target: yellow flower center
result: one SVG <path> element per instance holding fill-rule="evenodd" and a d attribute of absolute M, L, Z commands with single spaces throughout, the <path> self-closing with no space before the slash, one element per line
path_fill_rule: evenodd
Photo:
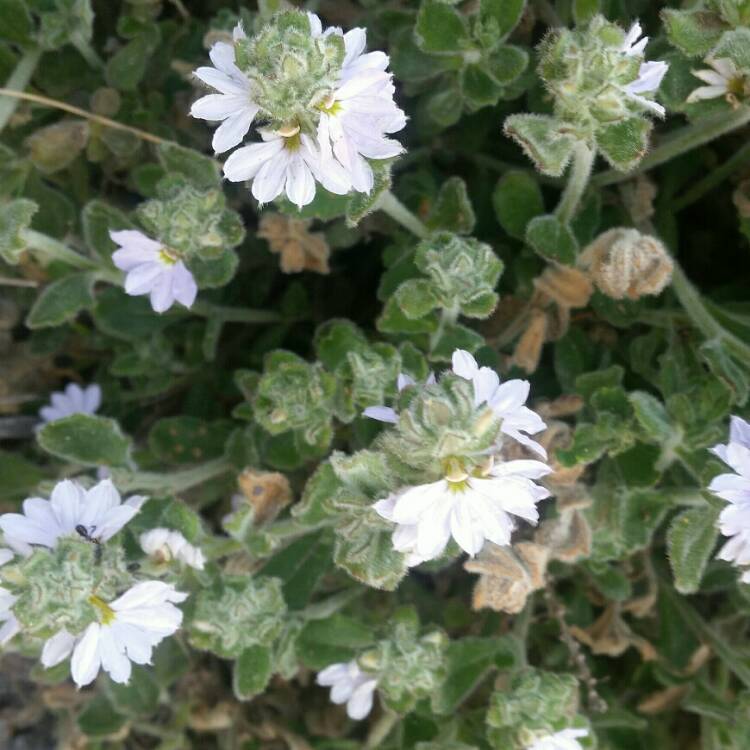
<path fill-rule="evenodd" d="M 339 114 L 342 108 L 340 102 L 336 100 L 334 94 L 327 96 L 319 106 L 319 109 L 326 114 L 333 116 L 335 116 Z"/>
<path fill-rule="evenodd" d="M 108 625 L 115 620 L 115 613 L 107 603 L 97 596 L 92 594 L 87 601 L 97 610 L 101 624 Z"/>
<path fill-rule="evenodd" d="M 178 258 L 175 253 L 166 247 L 162 247 L 158 252 L 159 260 L 166 265 L 172 266 L 178 262 Z"/>

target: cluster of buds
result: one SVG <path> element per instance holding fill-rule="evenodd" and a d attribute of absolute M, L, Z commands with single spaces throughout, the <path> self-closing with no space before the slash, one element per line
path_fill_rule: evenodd
<path fill-rule="evenodd" d="M 209 53 L 214 66 L 196 69 L 196 76 L 219 93 L 206 95 L 194 103 L 190 114 L 203 119 L 222 122 L 214 134 L 213 147 L 218 154 L 240 145 L 254 122 L 263 141 L 242 147 L 232 153 L 224 165 L 224 175 L 231 181 L 252 181 L 252 194 L 262 204 L 273 200 L 283 193 L 300 208 L 314 200 L 317 182 L 335 194 L 345 195 L 352 191 L 369 193 L 374 185 L 374 173 L 369 161 L 389 159 L 403 152 L 400 144 L 387 136 L 402 129 L 407 119 L 393 101 L 394 87 L 389 73 L 385 72 L 390 59 L 382 52 L 365 53 L 366 31 L 358 27 L 344 34 L 340 28 L 323 29 L 319 17 L 291 9 L 275 15 L 250 38 L 239 24 L 234 30 L 232 43 L 221 41 L 214 44 Z"/>
<path fill-rule="evenodd" d="M 650 97 L 658 88 L 668 68 L 665 62 L 649 62 L 644 59 L 644 51 L 649 37 L 642 37 L 641 24 L 635 23 L 626 35 L 618 25 L 596 15 L 586 29 L 559 29 L 550 34 L 541 46 L 539 72 L 547 88 L 554 95 L 556 115 L 567 122 L 574 123 L 580 128 L 581 140 L 587 140 L 601 126 L 619 122 L 647 111 L 663 116 L 665 110 Z"/>

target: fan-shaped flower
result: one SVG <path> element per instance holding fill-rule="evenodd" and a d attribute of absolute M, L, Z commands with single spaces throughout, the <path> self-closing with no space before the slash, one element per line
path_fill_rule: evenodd
<path fill-rule="evenodd" d="M 633 81 L 622 88 L 625 94 L 632 100 L 636 102 L 647 110 L 662 117 L 666 114 L 665 108 L 657 102 L 642 95 L 656 93 L 670 65 L 662 61 L 645 61 L 640 67 L 638 77 Z"/>
<path fill-rule="evenodd" d="M 546 425 L 539 415 L 525 405 L 530 389 L 529 381 L 517 379 L 507 381 L 501 384 L 499 377 L 495 371 L 487 367 L 480 367 L 473 356 L 469 352 L 459 349 L 454 352 L 452 359 L 452 369 L 453 373 L 472 382 L 474 386 L 475 404 L 479 406 L 486 403 L 501 420 L 501 432 L 509 436 L 546 458 L 546 451 L 539 443 L 527 437 L 546 429 Z"/>
<path fill-rule="evenodd" d="M 177 591 L 172 585 L 159 581 L 148 581 L 137 584 L 112 602 L 106 603 L 93 594 L 89 600 L 97 613 L 99 620 L 90 624 L 80 636 L 72 635 L 63 629 L 45 642 L 40 662 L 48 668 L 60 663 L 72 654 L 71 673 L 74 682 L 80 687 L 90 684 L 96 677 L 100 669 L 104 669 L 115 683 L 125 683 L 129 681 L 133 663 L 149 665 L 154 647 L 166 637 L 175 633 L 181 625 L 183 613 L 173 604 L 185 601 L 187 594 Z"/>
<path fill-rule="evenodd" d="M 369 193 L 374 185 L 374 174 L 367 159 L 385 159 L 395 157 L 404 151 L 401 144 L 385 136 L 400 130 L 406 125 L 406 117 L 393 101 L 394 89 L 391 74 L 385 72 L 389 62 L 388 56 L 382 52 L 365 53 L 366 41 L 366 29 L 355 28 L 343 35 L 346 53 L 338 86 L 320 106 L 320 118 L 318 126 L 318 139 L 324 161 L 334 158 L 345 168 L 350 177 L 354 190 Z"/>
<path fill-rule="evenodd" d="M 161 562 L 168 562 L 175 559 L 195 569 L 202 570 L 205 565 L 205 558 L 201 550 L 189 543 L 185 537 L 178 531 L 158 527 L 141 534 L 139 539 L 141 547 L 145 553 Z"/>
<path fill-rule="evenodd" d="M 197 100 L 191 107 L 190 114 L 194 117 L 210 121 L 220 121 L 221 123 L 214 133 L 212 144 L 214 151 L 218 154 L 229 150 L 242 142 L 258 112 L 259 108 L 253 101 L 250 81 L 235 64 L 235 54 L 233 45 L 222 41 L 212 45 L 209 55 L 214 67 L 200 67 L 195 72 L 196 77 L 220 93 L 209 94 Z M 242 26 L 238 23 L 233 32 L 233 38 L 235 42 L 246 37 Z"/>
<path fill-rule="evenodd" d="M 280 131 L 259 130 L 263 141 L 239 148 L 230 155 L 224 165 L 224 175 L 230 182 L 252 181 L 251 193 L 261 204 L 268 203 L 285 192 L 289 200 L 300 208 L 310 203 L 315 197 L 315 184 L 316 180 L 332 193 L 344 195 L 350 191 L 351 181 L 342 166 L 332 159 L 322 162 L 320 152 L 313 139 L 300 131 L 298 126 Z"/>
<path fill-rule="evenodd" d="M 331 701 L 336 704 L 347 704 L 346 710 L 349 717 L 354 720 L 361 720 L 369 714 L 373 706 L 374 692 L 377 686 L 377 679 L 371 675 L 362 671 L 355 660 L 347 663 L 338 663 L 331 665 L 320 672 L 316 680 L 317 684 L 322 686 L 331 687 L 330 696 Z"/>
<path fill-rule="evenodd" d="M 31 553 L 33 546 L 55 547 L 60 537 L 79 535 L 78 527 L 85 529 L 87 535 L 102 542 L 106 541 L 119 531 L 138 511 L 146 498 L 134 495 L 123 503 L 119 493 L 108 478 L 88 490 L 71 480 L 63 480 L 56 485 L 51 494 L 49 501 L 38 497 L 27 498 L 23 504 L 23 514 L 7 513 L 0 516 L 0 528 L 3 532 L 7 544 L 19 553 L 27 555 Z"/>
<path fill-rule="evenodd" d="M 500 463 L 491 468 L 489 476 L 483 477 L 468 476 L 455 480 L 444 479 L 433 483 L 405 488 L 384 502 L 379 500 L 373 507 L 381 516 L 401 526 L 416 527 L 416 532 L 412 529 L 401 530 L 404 540 L 400 545 L 406 550 L 406 539 L 412 541 L 416 534 L 416 543 L 407 550 L 427 561 L 440 556 L 452 537 L 463 550 L 471 555 L 478 554 L 487 539 L 500 546 L 508 545 L 515 526 L 514 517 L 519 517 L 535 524 L 538 519 L 537 502 L 549 496 L 549 491 L 533 481 L 551 472 L 550 467 L 540 461 L 517 460 Z"/>
<path fill-rule="evenodd" d="M 61 391 L 52 393 L 49 404 L 39 410 L 39 415 L 43 422 L 46 423 L 76 414 L 95 414 L 101 405 L 101 387 L 95 383 L 82 388 L 76 383 L 70 383 Z"/>
<path fill-rule="evenodd" d="M 745 74 L 739 70 L 733 61 L 728 58 L 708 58 L 704 61 L 709 65 L 709 69 L 693 70 L 692 74 L 708 85 L 696 88 L 687 98 L 687 103 L 693 103 L 703 100 L 707 100 L 724 96 L 733 106 L 738 106 L 738 97 L 750 95 L 750 84 Z"/>
<path fill-rule="evenodd" d="M 120 247 L 111 255 L 115 266 L 126 273 L 125 290 L 130 296 L 150 295 L 151 306 L 155 312 L 162 313 L 169 309 L 176 300 L 187 308 L 191 307 L 197 295 L 197 285 L 193 276 L 184 263 L 174 252 L 137 230 L 110 231 L 110 237 Z"/>

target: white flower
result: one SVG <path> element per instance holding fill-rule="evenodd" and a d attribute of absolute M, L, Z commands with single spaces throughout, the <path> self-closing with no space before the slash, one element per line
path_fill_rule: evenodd
<path fill-rule="evenodd" d="M 18 621 L 12 611 L 12 607 L 16 601 L 16 597 L 3 587 L 0 586 L 0 646 L 4 646 L 19 632 L 20 628 Z M 14 554 L 12 550 L 4 548 L 0 548 L 0 567 L 13 558 Z"/>
<path fill-rule="evenodd" d="M 628 32 L 619 51 L 629 57 L 643 54 L 650 37 L 645 37 L 641 38 L 643 31 L 639 22 L 635 21 Z"/>
<path fill-rule="evenodd" d="M 527 750 L 582 750 L 582 746 L 578 741 L 579 738 L 587 737 L 589 733 L 587 729 L 565 729 L 554 734 L 542 737 L 529 746 Z"/>
<path fill-rule="evenodd" d="M 377 679 L 361 670 L 355 660 L 350 662 L 333 664 L 321 671 L 318 675 L 316 681 L 318 685 L 331 687 L 330 696 L 331 701 L 336 704 L 347 704 L 347 715 L 354 720 L 361 720 L 369 714 L 372 708 L 375 688 L 377 687 Z"/>
<path fill-rule="evenodd" d="M 135 496 L 122 503 L 120 495 L 110 480 L 104 480 L 87 490 L 71 480 L 63 480 L 54 487 L 49 500 L 36 497 L 26 499 L 23 504 L 23 514 L 7 513 L 0 516 L 0 528 L 4 534 L 6 543 L 21 554 L 29 555 L 34 545 L 55 548 L 59 537 L 79 535 L 76 527 L 83 527 L 91 538 L 105 542 L 120 530 L 138 511 L 144 501 L 143 497 Z"/>
<path fill-rule="evenodd" d="M 709 85 L 699 87 L 690 94 L 686 101 L 690 103 L 721 97 L 725 97 L 732 103 L 736 102 L 737 93 L 744 93 L 745 85 L 745 77 L 738 69 L 733 61 L 728 58 L 721 58 L 717 59 L 707 58 L 705 61 L 712 69 L 693 70 L 692 74 Z"/>
<path fill-rule="evenodd" d="M 551 469 L 542 462 L 530 460 L 515 460 L 494 465 L 487 478 L 469 477 L 459 481 L 440 480 L 436 482 L 407 488 L 373 506 L 381 516 L 401 526 L 416 527 L 416 531 L 396 529 L 403 535 L 402 547 L 426 561 L 441 556 L 451 537 L 470 555 L 478 554 L 487 539 L 500 546 L 508 545 L 515 525 L 513 515 L 535 524 L 538 519 L 537 502 L 549 496 L 549 491 L 532 481 L 550 473 Z M 417 542 L 412 545 L 414 534 Z"/>
<path fill-rule="evenodd" d="M 459 349 L 454 352 L 452 359 L 452 372 L 458 376 L 473 381 L 476 406 L 486 403 L 501 420 L 501 432 L 513 438 L 546 459 L 546 451 L 540 444 L 528 437 L 546 429 L 546 425 L 539 415 L 525 406 L 530 388 L 529 381 L 517 379 L 507 381 L 501 384 L 499 377 L 495 371 L 487 367 L 479 367 L 474 357 L 468 352 Z"/>
<path fill-rule="evenodd" d="M 169 309 L 176 300 L 187 308 L 191 307 L 197 295 L 197 286 L 194 278 L 183 262 L 172 251 L 137 230 L 110 231 L 110 237 L 120 247 L 111 255 L 115 266 L 126 273 L 125 290 L 130 296 L 150 295 L 151 306 L 155 312 L 161 313 Z"/>
<path fill-rule="evenodd" d="M 643 94 L 656 92 L 668 70 L 669 66 L 665 61 L 647 61 L 641 64 L 638 77 L 633 81 L 622 88 L 625 94 L 631 99 L 653 113 L 663 117 L 666 112 L 663 106 L 656 102 L 643 96 Z"/>
<path fill-rule="evenodd" d="M 390 59 L 382 52 L 365 53 L 366 31 L 356 27 L 343 35 L 346 52 L 338 86 L 323 103 L 318 128 L 318 138 L 324 162 L 334 158 L 346 169 L 355 191 L 370 193 L 374 183 L 374 175 L 367 159 L 385 159 L 397 156 L 404 150 L 400 143 L 387 137 L 385 134 L 400 131 L 406 124 L 406 117 L 392 99 L 395 91 L 391 75 L 385 71 Z"/>
<path fill-rule="evenodd" d="M 39 416 L 45 424 L 75 414 L 95 414 L 101 404 L 101 387 L 95 383 L 83 388 L 74 383 L 69 383 L 64 390 L 52 393 L 49 405 L 40 409 Z"/>
<path fill-rule="evenodd" d="M 351 189 L 351 181 L 342 166 L 333 159 L 322 162 L 319 150 L 314 140 L 295 127 L 281 131 L 258 130 L 264 141 L 239 148 L 230 155 L 224 165 L 224 176 L 231 182 L 253 181 L 251 191 L 254 197 L 262 204 L 270 202 L 284 192 L 290 201 L 300 208 L 310 203 L 314 198 L 316 189 L 315 184 L 316 180 L 333 193 L 344 195 Z"/>
<path fill-rule="evenodd" d="M 141 534 L 139 541 L 144 552 L 160 561 L 166 562 L 176 559 L 195 569 L 203 570 L 205 563 L 205 559 L 201 550 L 189 543 L 180 532 L 159 527 Z"/>
<path fill-rule="evenodd" d="M 719 527 L 722 534 L 731 538 L 720 550 L 718 557 L 739 566 L 750 566 L 750 423 L 735 415 L 731 419 L 729 443 L 715 446 L 711 451 L 733 469 L 734 473 L 721 474 L 714 478 L 708 489 L 728 503 L 719 516 Z M 750 582 L 750 570 L 743 575 L 742 581 Z"/>
<path fill-rule="evenodd" d="M 99 621 L 90 624 L 80 636 L 73 636 L 65 630 L 60 631 L 46 642 L 41 655 L 41 663 L 48 668 L 57 665 L 72 654 L 71 674 L 74 681 L 80 688 L 94 681 L 101 667 L 116 683 L 128 683 L 132 669 L 131 662 L 138 664 L 150 664 L 153 649 L 159 642 L 179 629 L 183 616 L 181 610 L 173 605 L 187 599 L 187 594 L 177 591 L 172 585 L 159 581 L 148 581 L 137 584 L 111 603 L 106 603 L 94 595 L 88 600 L 97 610 Z"/>
<path fill-rule="evenodd" d="M 234 46 L 226 42 L 216 42 L 208 54 L 215 67 L 200 67 L 195 72 L 196 77 L 219 92 L 202 97 L 193 104 L 190 112 L 191 116 L 211 121 L 222 121 L 213 136 L 212 145 L 217 154 L 227 151 L 242 142 L 258 112 L 258 106 L 253 102 L 250 81 L 235 64 Z M 233 30 L 233 38 L 235 42 L 246 37 L 240 23 Z"/>
<path fill-rule="evenodd" d="M 398 422 L 399 418 L 398 413 L 391 407 L 380 405 L 368 407 L 363 411 L 363 416 L 369 417 L 378 421 L 394 424 Z M 411 386 L 416 385 L 416 381 L 407 374 L 400 373 L 397 380 L 397 389 L 399 393 L 405 388 Z M 434 373 L 430 373 L 426 381 L 426 385 L 434 384 L 436 382 Z"/>

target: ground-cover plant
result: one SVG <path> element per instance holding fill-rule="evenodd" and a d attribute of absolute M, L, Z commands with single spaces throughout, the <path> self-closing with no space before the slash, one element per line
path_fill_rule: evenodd
<path fill-rule="evenodd" d="M 0 744 L 9 747 L 270 750 L 586 750 L 746 750 L 750 745 L 750 252 L 750 3 L 745 0 L 414 0 L 226 3 L 222 0 L 0 0 L 0 279 Z"/>

